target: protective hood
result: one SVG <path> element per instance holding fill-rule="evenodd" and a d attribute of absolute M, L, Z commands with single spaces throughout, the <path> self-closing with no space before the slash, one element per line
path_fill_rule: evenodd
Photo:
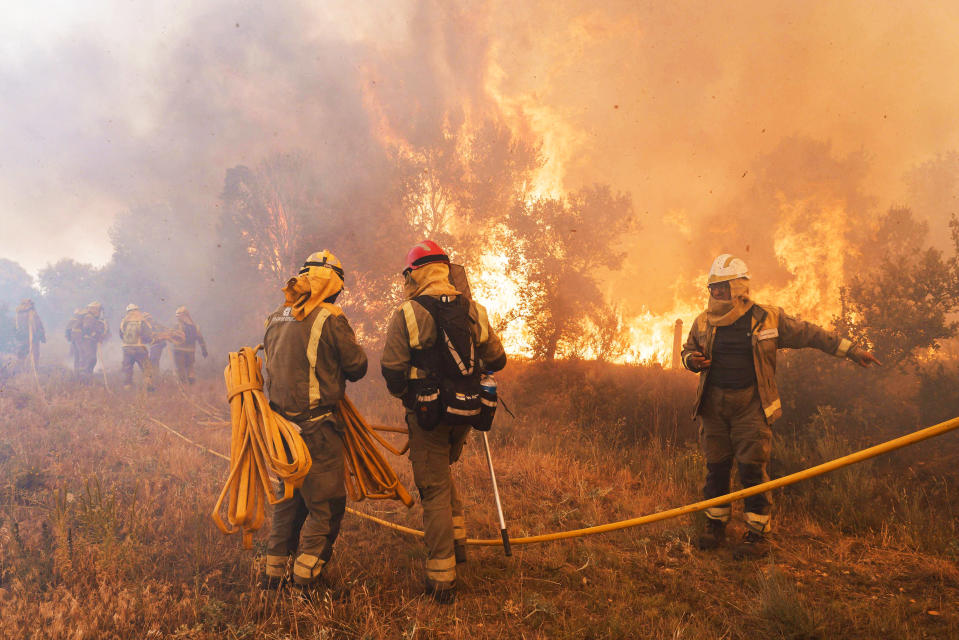
<path fill-rule="evenodd" d="M 189 312 L 185 306 L 182 306 L 176 309 L 175 316 L 177 320 L 187 325 L 191 325 L 196 326 Z"/>
<path fill-rule="evenodd" d="M 16 309 L 16 312 L 20 313 L 29 311 L 34 309 L 34 305 L 33 301 L 29 299 L 25 299 L 20 303 Z"/>
<path fill-rule="evenodd" d="M 125 321 L 131 322 L 138 321 L 150 321 L 151 319 L 150 314 L 142 311 L 138 308 L 136 308 L 131 310 L 127 311 L 123 319 Z"/>
<path fill-rule="evenodd" d="M 342 309 L 337 305 L 324 301 L 340 292 L 343 287 L 343 280 L 334 270 L 324 267 L 310 267 L 307 272 L 289 280 L 282 289 L 285 296 L 284 307 L 292 307 L 292 314 L 297 320 L 302 321 L 319 306 L 326 308 L 335 315 L 342 315 Z"/>
<path fill-rule="evenodd" d="M 719 327 L 731 325 L 738 320 L 754 305 L 749 296 L 748 280 L 744 278 L 738 278 L 729 281 L 731 296 L 731 300 L 719 300 L 710 295 L 707 308 L 707 321 L 711 326 Z"/>
<path fill-rule="evenodd" d="M 449 278 L 450 274 L 449 265 L 438 262 L 427 264 L 411 271 L 405 276 L 404 291 L 407 298 L 411 299 L 421 295 L 459 295 L 460 293 L 451 283 Z"/>

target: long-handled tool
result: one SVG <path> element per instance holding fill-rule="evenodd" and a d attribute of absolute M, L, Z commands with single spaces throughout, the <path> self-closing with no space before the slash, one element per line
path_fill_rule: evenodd
<path fill-rule="evenodd" d="M 106 371 L 105 367 L 105 363 L 102 357 L 100 342 L 97 342 L 97 359 L 100 365 L 102 376 L 103 374 L 104 385 L 105 389 L 109 392 L 111 392 L 108 384 Z"/>
<path fill-rule="evenodd" d="M 500 526 L 505 555 L 510 556 L 512 555 L 509 537 L 506 526 L 496 478 L 491 455 L 487 432 L 482 432 L 486 456 L 490 473 Z"/>
<path fill-rule="evenodd" d="M 28 331 L 29 347 L 28 356 L 39 396 L 43 404 L 47 404 L 39 378 L 36 363 L 36 357 L 34 341 L 34 335 L 33 318 L 28 316 Z"/>

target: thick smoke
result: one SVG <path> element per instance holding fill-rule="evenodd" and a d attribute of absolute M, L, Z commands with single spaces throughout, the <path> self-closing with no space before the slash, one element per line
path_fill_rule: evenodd
<path fill-rule="evenodd" d="M 130 211 L 155 211 L 132 259 L 170 282 L 162 300 L 139 301 L 167 314 L 178 302 L 208 306 L 206 316 L 223 314 L 210 302 L 229 281 L 217 244 L 225 171 L 236 166 L 256 167 L 291 151 L 307 157 L 318 190 L 317 216 L 331 216 L 329 244 L 364 231 L 338 221 L 353 206 L 368 229 L 378 207 L 390 208 L 389 141 L 421 148 L 436 144 L 450 124 L 493 117 L 542 145 L 545 164 L 531 190 L 552 194 L 599 182 L 631 193 L 642 229 L 627 239 L 628 257 L 608 290 L 627 310 L 665 312 L 702 294 L 698 284 L 713 255 L 729 250 L 746 256 L 763 285 L 781 287 L 795 280 L 794 268 L 782 260 L 781 234 L 800 230 L 794 218 L 816 220 L 822 234 L 838 216 L 842 241 L 851 243 L 891 205 L 914 204 L 936 238 L 942 238 L 957 195 L 955 104 L 959 103 L 959 70 L 943 61 L 957 58 L 959 43 L 951 29 L 959 15 L 957 6 L 764 2 L 742 4 L 609 2 L 459 3 L 412 1 L 397 3 L 208 3 L 175 11 L 108 1 L 40 27 L 38 20 L 11 20 L 0 32 L 6 42 L 0 69 L 0 140 L 1 254 L 35 270 L 61 256 L 101 263 L 110 258 L 109 230 L 130 237 Z M 850 245 L 832 243 L 814 259 L 842 260 Z M 384 270 L 395 271 L 404 248 L 397 238 L 394 256 L 381 255 Z M 819 278 L 818 286 L 835 286 L 835 280 Z M 805 241 L 816 242 L 817 234 L 806 229 Z"/>

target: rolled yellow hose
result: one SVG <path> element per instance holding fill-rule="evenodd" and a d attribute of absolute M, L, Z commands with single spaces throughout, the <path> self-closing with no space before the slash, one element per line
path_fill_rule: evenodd
<path fill-rule="evenodd" d="M 298 427 L 271 410 L 263 392 L 263 382 L 260 359 L 253 348 L 246 347 L 229 355 L 229 363 L 224 372 L 231 412 L 231 430 L 230 473 L 217 501 L 212 516 L 219 529 L 227 535 L 242 531 L 244 548 L 252 548 L 252 533 L 261 527 L 265 519 L 265 503 L 275 504 L 292 497 L 294 489 L 300 487 L 312 463 L 309 451 L 299 432 Z M 284 494 L 280 499 L 275 496 L 270 480 L 271 472 L 283 482 Z M 224 500 L 228 500 L 226 523 L 222 515 Z"/>

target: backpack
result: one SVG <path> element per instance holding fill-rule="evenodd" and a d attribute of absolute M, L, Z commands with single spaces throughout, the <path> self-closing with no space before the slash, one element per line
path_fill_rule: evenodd
<path fill-rule="evenodd" d="M 480 384 L 481 373 L 469 316 L 469 302 L 464 296 L 436 298 L 426 295 L 414 298 L 432 317 L 436 326 L 436 338 L 431 348 L 413 352 L 413 365 L 427 372 L 426 378 L 417 386 L 412 403 L 419 426 L 426 430 L 431 430 L 441 422 L 451 425 L 469 425 L 482 430 L 488 430 Z"/>
<path fill-rule="evenodd" d="M 136 319 L 138 320 L 128 320 L 123 324 L 121 337 L 123 345 L 128 346 L 143 346 L 142 339 L 141 341 L 142 320 Z"/>

